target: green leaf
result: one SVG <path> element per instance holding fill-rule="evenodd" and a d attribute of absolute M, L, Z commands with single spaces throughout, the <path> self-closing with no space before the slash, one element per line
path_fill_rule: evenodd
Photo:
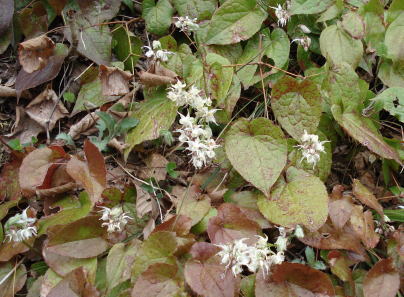
<path fill-rule="evenodd" d="M 244 179 L 250 182 L 267 196 L 270 194 L 270 188 L 278 178 L 286 164 L 287 154 L 287 149 L 286 140 L 281 129 L 273 124 L 270 120 L 263 118 L 259 118 L 255 119 L 250 122 L 246 119 L 242 118 L 233 123 L 226 135 L 225 140 L 225 146 L 226 154 L 231 163 Z"/>
<path fill-rule="evenodd" d="M 173 0 L 173 4 L 175 8 L 178 12 L 180 16 L 187 16 L 191 18 L 197 18 L 197 20 L 205 20 L 210 18 L 215 10 L 217 4 L 217 0 Z"/>
<path fill-rule="evenodd" d="M 373 152 L 384 158 L 396 160 L 400 165 L 401 162 L 399 157 L 397 151 L 390 146 L 384 141 L 382 136 L 375 126 L 372 120 L 368 118 L 363 117 L 354 111 L 346 112 L 342 112 L 340 106 L 333 105 L 331 109 L 332 113 L 334 117 L 337 121 L 349 135 Z"/>
<path fill-rule="evenodd" d="M 76 99 L 76 98 L 74 94 L 75 93 L 69 92 L 65 92 L 63 95 L 63 99 L 67 102 L 74 103 Z"/>
<path fill-rule="evenodd" d="M 354 12 L 347 12 L 343 17 L 342 23 L 342 27 L 348 32 L 350 36 L 356 39 L 361 39 L 364 37 L 365 33 L 365 24 L 361 16 L 358 14 Z"/>
<path fill-rule="evenodd" d="M 400 0 L 393 0 L 389 7 L 388 12 L 387 10 L 387 15 L 386 19 L 388 23 L 391 23 L 404 12 L 404 2 Z"/>
<path fill-rule="evenodd" d="M 125 142 L 130 146 L 123 152 L 126 160 L 131 150 L 138 144 L 144 141 L 159 138 L 161 130 L 166 130 L 170 128 L 176 117 L 177 107 L 175 103 L 167 99 L 165 90 L 162 92 L 156 92 L 153 97 L 149 98 L 139 104 L 138 108 L 132 113 L 131 117 L 139 120 L 139 124 L 127 134 Z"/>
<path fill-rule="evenodd" d="M 299 142 L 305 130 L 310 134 L 314 134 L 317 130 L 318 125 L 320 121 L 322 110 L 321 106 L 322 100 L 320 93 L 316 84 L 309 80 L 299 81 L 288 76 L 284 76 L 272 87 L 271 105 L 277 120 L 286 131 L 295 139 Z"/>
<path fill-rule="evenodd" d="M 384 213 L 391 221 L 396 222 L 404 223 L 404 209 L 396 209 L 394 210 L 384 210 Z"/>
<path fill-rule="evenodd" d="M 260 28 L 263 22 L 266 18 L 267 14 L 255 0 L 227 0 L 214 14 L 210 23 L 206 37 L 204 41 L 207 44 L 222 44 L 220 45 L 237 43 L 243 40 L 246 40 L 253 36 Z"/>
<path fill-rule="evenodd" d="M 127 117 L 120 121 L 117 125 L 118 126 L 117 131 L 117 135 L 120 135 L 125 133 L 129 130 L 135 127 L 139 124 L 139 120 L 135 118 L 131 117 Z"/>
<path fill-rule="evenodd" d="M 385 44 L 387 48 L 387 51 L 389 58 L 393 59 L 393 63 L 401 63 L 401 65 L 404 65 L 404 33 L 403 35 L 404 27 L 404 13 L 401 13 L 390 25 L 386 30 L 385 39 Z"/>
<path fill-rule="evenodd" d="M 125 30 L 127 29 L 122 26 L 115 28 L 112 33 L 113 39 L 115 43 L 113 50 L 116 55 L 118 59 L 124 62 L 124 69 L 129 71 L 133 71 L 135 66 L 139 59 L 142 54 L 141 48 L 142 44 L 141 40 L 137 37 L 131 32 Z"/>
<path fill-rule="evenodd" d="M 232 67 L 223 67 L 223 65 L 231 65 L 230 61 L 223 57 L 217 54 L 209 53 L 206 57 L 206 63 L 210 66 L 209 73 L 207 77 L 209 77 L 208 84 L 213 99 L 216 99 L 218 105 L 223 106 L 232 81 L 234 71 Z"/>
<path fill-rule="evenodd" d="M 290 41 L 286 33 L 283 29 L 277 28 L 271 32 L 269 46 L 265 52 L 266 56 L 274 61 L 275 65 L 280 68 L 284 67 L 287 63 L 289 59 L 290 47 Z"/>
<path fill-rule="evenodd" d="M 320 37 L 320 46 L 322 55 L 328 59 L 334 64 L 340 64 L 344 62 L 348 63 L 355 69 L 359 63 L 363 53 L 363 46 L 361 40 L 355 40 L 337 25 L 331 25 L 322 31 Z"/>
<path fill-rule="evenodd" d="M 159 35 L 162 35 L 166 33 L 171 24 L 171 19 L 173 15 L 174 10 L 169 0 L 159 0 L 156 4 L 155 0 L 144 0 L 142 3 L 142 16 L 146 22 L 146 28 L 148 32 Z"/>
<path fill-rule="evenodd" d="M 333 4 L 334 0 L 292 0 L 291 5 L 289 11 L 292 15 L 301 14 L 316 14 L 321 12 L 325 10 Z"/>
<path fill-rule="evenodd" d="M 42 217 L 38 222 L 38 235 L 45 234 L 48 228 L 55 225 L 67 224 L 77 220 L 85 216 L 90 212 L 91 208 L 91 202 L 89 196 L 86 192 L 81 192 L 78 201 L 72 197 L 68 196 L 57 202 L 56 205 L 62 208 L 58 213 Z"/>
<path fill-rule="evenodd" d="M 395 64 L 393 63 L 389 60 L 384 60 L 380 65 L 379 73 L 379 77 L 382 81 L 382 82 L 390 87 L 402 87 L 404 84 L 404 67 L 397 63 Z"/>
<path fill-rule="evenodd" d="M 290 178 L 287 184 L 282 186 L 280 189 L 279 197 L 273 197 L 269 199 L 263 196 L 258 197 L 258 207 L 262 214 L 271 222 L 285 227 L 289 227 L 293 228 L 297 225 L 301 225 L 314 232 L 323 225 L 327 219 L 328 213 L 328 194 L 325 186 L 319 178 L 306 173 Z M 288 177 L 294 174 L 295 168 L 291 167 L 287 172 Z"/>
<path fill-rule="evenodd" d="M 377 112 L 383 109 L 387 110 L 390 114 L 394 116 L 402 122 L 404 122 L 404 88 L 400 87 L 395 87 L 391 88 L 388 88 L 371 100 L 375 103 L 374 108 Z"/>
<path fill-rule="evenodd" d="M 135 278 L 144 271 L 152 264 L 156 263 L 160 263 L 175 264 L 176 259 L 173 255 L 177 247 L 177 243 L 175 233 L 171 232 L 163 231 L 159 231 L 151 234 L 142 244 L 136 256 L 134 264 L 132 268 L 132 276 Z"/>

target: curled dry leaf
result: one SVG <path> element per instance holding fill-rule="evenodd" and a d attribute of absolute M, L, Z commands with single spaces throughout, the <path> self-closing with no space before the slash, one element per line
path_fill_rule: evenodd
<path fill-rule="evenodd" d="M 223 203 L 218 209 L 218 215 L 210 219 L 207 231 L 210 239 L 213 244 L 226 244 L 238 239 L 245 238 L 253 238 L 257 235 L 261 234 L 261 228 L 258 223 L 249 219 L 238 206 L 230 203 Z"/>
<path fill-rule="evenodd" d="M 129 92 L 129 87 L 128 83 L 132 76 L 130 72 L 122 70 L 116 67 L 109 67 L 104 65 L 100 65 L 99 70 L 99 75 L 101 80 L 102 90 L 102 94 L 106 96 L 124 95 Z"/>
<path fill-rule="evenodd" d="M 93 128 L 99 117 L 96 113 L 97 112 L 93 112 L 89 114 L 88 114 L 84 117 L 78 122 L 70 127 L 68 134 L 68 135 L 72 137 L 72 139 L 77 139 L 79 138 L 81 134 L 83 134 L 87 135 L 86 133 L 92 130 L 90 129 Z"/>
<path fill-rule="evenodd" d="M 240 280 L 239 276 L 235 277 L 232 273 L 230 269 L 226 269 L 224 265 L 220 264 L 220 258 L 216 255 L 220 250 L 220 248 L 212 244 L 205 242 L 197 242 L 192 247 L 190 252 L 193 258 L 187 261 L 184 272 L 186 282 L 194 292 L 205 297 L 233 297 L 237 296 L 240 288 Z"/>
<path fill-rule="evenodd" d="M 363 291 L 365 297 L 377 297 L 381 296 L 386 297 L 393 297 L 397 294 L 400 284 L 400 278 L 399 274 L 397 270 L 394 266 L 392 258 L 387 258 L 389 259 L 384 259 L 375 264 L 365 277 L 363 283 Z"/>
<path fill-rule="evenodd" d="M 144 179 L 153 178 L 154 178 L 158 181 L 165 180 L 166 178 L 167 172 L 166 165 L 168 164 L 168 160 L 163 156 L 157 153 L 153 153 L 145 159 L 146 167 L 141 168 L 141 173 L 140 177 Z"/>
<path fill-rule="evenodd" d="M 82 185 L 88 193 L 93 204 L 97 203 L 97 202 L 103 198 L 101 196 L 106 186 L 106 171 L 105 164 L 103 156 L 96 146 L 90 142 L 91 141 L 86 140 L 84 146 L 84 150 L 86 158 L 86 161 L 83 161 L 73 155 L 67 164 L 66 171 L 77 183 Z"/>
<path fill-rule="evenodd" d="M 141 218 L 147 214 L 151 213 L 154 218 L 157 213 L 157 206 L 155 201 L 148 192 L 144 190 L 141 186 L 135 184 L 137 196 L 136 197 L 136 212 L 138 217 Z"/>
<path fill-rule="evenodd" d="M 22 162 L 19 173 L 19 182 L 23 195 L 28 196 L 34 195 L 37 189 L 48 189 L 51 185 L 52 177 L 62 160 L 66 157 L 66 154 L 61 147 L 54 146 L 52 147 L 47 147 L 34 150 L 25 157 Z"/>
<path fill-rule="evenodd" d="M 49 120 L 49 130 L 53 129 L 57 121 L 62 118 L 67 116 L 69 113 L 68 111 L 60 100 L 58 100 L 58 97 L 54 90 L 50 89 L 46 89 L 41 93 L 32 101 L 28 105 L 25 110 L 28 115 L 42 127 L 47 128 L 47 124 Z M 56 106 L 54 111 L 55 104 Z"/>
<path fill-rule="evenodd" d="M 378 234 L 374 230 L 374 225 L 372 213 L 368 210 L 369 211 L 363 212 L 362 206 L 356 205 L 353 209 L 350 219 L 350 223 L 353 229 L 356 234 L 361 240 L 364 245 L 368 248 L 374 248 L 378 243 L 380 238 Z"/>
<path fill-rule="evenodd" d="M 9 138 L 13 137 L 14 138 L 19 139 L 21 144 L 31 143 L 33 137 L 37 137 L 39 133 L 43 132 L 44 128 L 35 121 L 30 118 L 25 112 L 23 107 L 19 106 L 16 106 L 16 119 L 11 133 L 4 135 Z"/>
<path fill-rule="evenodd" d="M 144 71 L 139 72 L 138 75 L 141 83 L 149 87 L 152 87 L 161 85 L 174 84 L 177 80 L 178 75 L 174 72 L 164 67 L 159 64 L 155 64 L 150 70 L 146 72 Z"/>
<path fill-rule="evenodd" d="M 19 44 L 19 61 L 26 73 L 31 73 L 44 68 L 53 52 L 55 45 L 53 41 L 45 35 L 40 36 L 23 42 Z"/>
<path fill-rule="evenodd" d="M 384 221 L 384 217 L 383 208 L 379 203 L 376 198 L 365 186 L 361 184 L 359 180 L 355 179 L 353 183 L 353 193 L 357 199 L 358 199 L 364 204 L 373 209 L 380 215 L 382 220 Z"/>

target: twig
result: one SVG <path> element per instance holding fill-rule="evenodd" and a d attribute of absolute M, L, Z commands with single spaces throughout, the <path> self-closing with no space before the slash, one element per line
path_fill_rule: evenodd
<path fill-rule="evenodd" d="M 17 97 L 17 93 L 15 89 L 5 86 L 0 86 L 0 97 Z M 25 91 L 21 94 L 21 98 L 29 99 L 32 98 L 31 94 L 27 91 Z"/>
<path fill-rule="evenodd" d="M 306 79 L 307 78 L 299 74 L 295 74 L 291 72 L 285 70 L 274 65 L 268 63 L 262 62 L 249 62 L 251 63 L 240 64 L 236 64 L 224 65 L 221 67 L 238 67 L 248 65 L 263 65 L 277 70 L 285 73 L 294 77 L 298 77 L 302 79 Z"/>

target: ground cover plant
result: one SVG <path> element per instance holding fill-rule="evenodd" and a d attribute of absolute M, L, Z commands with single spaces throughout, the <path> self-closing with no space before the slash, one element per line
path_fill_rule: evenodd
<path fill-rule="evenodd" d="M 402 296 L 400 277 L 403 270 L 403 215 L 404 23 L 404 2 L 400 0 L 86 0 L 0 0 L 0 220 L 0 296 L 59 297 L 65 296 L 146 297 L 192 296 L 223 297 L 343 296 L 386 297 Z"/>

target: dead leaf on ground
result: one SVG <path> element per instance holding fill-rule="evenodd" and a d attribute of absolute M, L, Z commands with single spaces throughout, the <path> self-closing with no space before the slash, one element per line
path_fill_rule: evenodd
<path fill-rule="evenodd" d="M 86 135 L 87 135 L 91 134 L 94 126 L 99 118 L 99 116 L 95 113 L 97 112 L 93 112 L 89 114 L 88 114 L 84 117 L 78 122 L 70 127 L 68 134 L 73 138 L 71 139 L 77 139 L 79 138 L 81 134 Z M 96 129 L 96 127 L 94 131 L 98 130 Z"/>
<path fill-rule="evenodd" d="M 384 220 L 384 217 L 383 208 L 379 203 L 376 198 L 365 186 L 360 183 L 360 181 L 355 179 L 353 183 L 353 192 L 354 196 L 358 199 L 364 204 L 373 209 L 381 216 L 381 220 L 385 221 Z"/>
<path fill-rule="evenodd" d="M 27 271 L 25 265 L 21 264 L 15 271 L 12 275 L 0 283 L 0 297 L 12 297 L 18 295 L 17 293 L 23 288 L 25 283 L 27 279 Z M 15 265 L 14 260 L 10 262 L 0 264 L 0 277 L 1 281 L 10 271 L 13 271 Z"/>
<path fill-rule="evenodd" d="M 338 229 L 342 229 L 344 226 L 348 221 L 351 215 L 353 207 L 354 207 L 351 197 L 344 197 L 340 199 L 334 199 L 330 200 L 329 207 L 329 216 L 334 226 Z"/>
<path fill-rule="evenodd" d="M 379 241 L 379 236 L 374 230 L 374 226 L 372 214 L 369 210 L 364 213 L 363 211 L 363 207 L 359 205 L 355 205 L 353 209 L 350 219 L 350 224 L 352 228 L 356 234 L 367 248 L 374 248 Z"/>
<path fill-rule="evenodd" d="M 14 1 L 12 0 L 0 0 L 0 4 L 2 8 L 0 11 L 0 35 L 2 35 L 6 32 L 10 25 L 13 18 L 14 10 Z"/>
<path fill-rule="evenodd" d="M 166 179 L 167 171 L 166 167 L 168 163 L 168 161 L 165 157 L 160 154 L 157 153 L 153 153 L 150 155 L 145 159 L 146 167 L 142 167 L 140 170 L 140 178 L 145 179 L 151 178 L 155 178 L 158 181 L 164 180 Z"/>
<path fill-rule="evenodd" d="M 51 39 L 44 35 L 37 37 L 20 43 L 18 51 L 19 51 L 19 61 L 26 73 L 31 73 L 38 70 L 43 69 L 48 62 L 50 56 L 52 56 L 55 47 L 55 43 Z"/>
<path fill-rule="evenodd" d="M 33 137 L 36 138 L 38 134 L 44 131 L 44 128 L 35 121 L 33 120 L 27 115 L 22 106 L 16 106 L 16 119 L 12 130 L 10 134 L 4 135 L 8 138 L 18 138 L 21 144 L 31 143 Z"/>
<path fill-rule="evenodd" d="M 384 259 L 375 264 L 372 268 L 367 274 L 363 281 L 363 291 L 365 297 L 377 297 L 381 296 L 386 297 L 393 297 L 397 294 L 400 284 L 400 278 L 399 274 L 397 270 L 394 266 L 392 258 L 387 258 L 389 259 Z"/>
<path fill-rule="evenodd" d="M 151 195 L 140 186 L 139 185 L 135 183 L 136 191 L 137 194 L 136 199 L 136 212 L 138 217 L 141 218 L 147 214 L 152 213 L 153 218 L 157 213 L 157 206 L 155 201 Z"/>
<path fill-rule="evenodd" d="M 128 81 L 132 78 L 132 74 L 128 71 L 124 71 L 116 67 L 109 67 L 104 65 L 100 65 L 99 69 L 100 69 L 99 75 L 101 80 L 102 86 L 102 94 L 106 96 L 110 96 L 123 95 L 127 94 L 129 91 L 129 86 Z"/>
<path fill-rule="evenodd" d="M 81 184 L 88 193 L 93 204 L 96 203 L 102 199 L 102 193 L 106 187 L 106 172 L 104 159 L 103 155 L 99 152 L 98 148 L 93 144 L 90 141 L 86 140 L 84 146 L 84 150 L 86 158 L 86 162 L 81 160 L 75 156 L 72 156 L 70 160 L 67 164 L 66 170 L 69 175 L 79 184 Z"/>
<path fill-rule="evenodd" d="M 174 84 L 177 80 L 178 75 L 174 72 L 164 67 L 159 64 L 155 64 L 151 69 L 146 72 L 144 71 L 139 72 L 138 75 L 141 83 L 146 86 L 150 87 L 169 84 Z"/>
<path fill-rule="evenodd" d="M 58 97 L 54 90 L 50 89 L 46 89 L 41 93 L 32 101 L 28 105 L 25 110 L 28 115 L 39 124 L 43 127 L 47 129 L 47 124 L 49 119 L 49 130 L 53 129 L 57 121 L 62 118 L 68 116 L 69 112 L 68 111 L 60 100 L 58 100 Z M 55 104 L 56 107 L 53 113 L 53 111 Z"/>

